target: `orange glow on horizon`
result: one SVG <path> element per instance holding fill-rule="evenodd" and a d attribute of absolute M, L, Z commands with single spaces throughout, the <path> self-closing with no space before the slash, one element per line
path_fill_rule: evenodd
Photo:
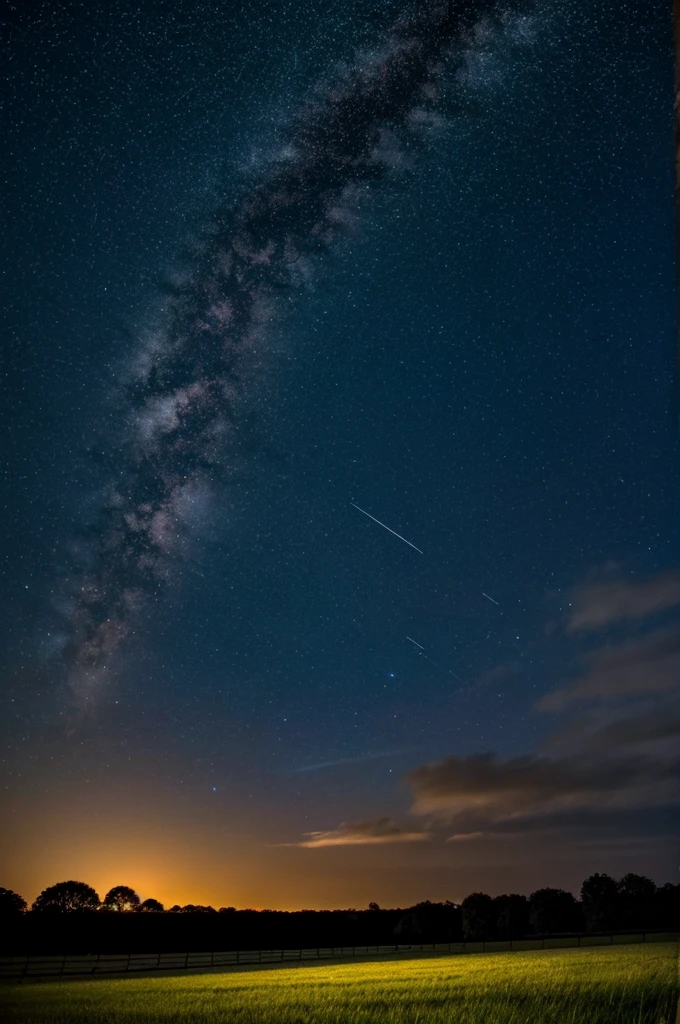
<path fill-rule="evenodd" d="M 443 846 L 422 842 L 305 848 L 272 844 L 281 837 L 282 825 L 265 814 L 262 821 L 276 834 L 262 835 L 240 823 L 237 812 L 207 813 L 190 805 L 150 803 L 136 807 L 126 793 L 126 800 L 100 795 L 94 812 L 75 799 L 18 805 L 12 816 L 12 828 L 4 833 L 0 884 L 21 894 L 30 905 L 44 888 L 72 878 L 92 885 L 101 899 L 115 885 L 129 885 L 144 899 L 155 898 L 167 907 L 190 904 L 278 910 L 365 908 L 372 900 L 384 907 L 409 907 L 423 900 L 460 902 L 468 893 L 481 890 L 493 895 L 505 892 L 525 892 L 548 885 L 577 891 L 584 877 L 598 869 L 618 877 L 635 868 L 639 850 L 628 851 L 617 846 L 610 851 L 542 848 L 534 836 L 528 843 L 504 844 L 501 856 L 497 845 L 479 837 Z"/>

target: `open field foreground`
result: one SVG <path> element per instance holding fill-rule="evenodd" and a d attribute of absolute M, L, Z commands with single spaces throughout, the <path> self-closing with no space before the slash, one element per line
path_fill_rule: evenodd
<path fill-rule="evenodd" d="M 448 957 L 275 968 L 194 975 L 37 983 L 7 986 L 0 992 L 4 1021 L 49 1024 L 162 1024 L 312 1024 L 416 1024 L 649 1024 L 674 1024 L 678 991 L 678 943 L 657 945 Z"/>

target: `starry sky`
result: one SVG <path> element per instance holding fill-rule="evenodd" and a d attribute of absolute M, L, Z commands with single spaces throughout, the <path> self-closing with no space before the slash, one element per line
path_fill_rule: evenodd
<path fill-rule="evenodd" d="M 281 908 L 398 905 L 553 885 L 575 890 L 592 870 L 676 881 L 680 651 L 680 556 L 674 264 L 672 38 L 668 5 L 641 0 L 462 0 L 458 3 L 347 0 L 343 5 L 271 0 L 34 3 L 4 7 L 2 48 L 9 88 L 4 107 L 3 432 L 2 627 L 6 820 L 1 882 L 32 900 L 46 885 L 74 876 L 104 891 L 118 883 L 165 902 Z"/>

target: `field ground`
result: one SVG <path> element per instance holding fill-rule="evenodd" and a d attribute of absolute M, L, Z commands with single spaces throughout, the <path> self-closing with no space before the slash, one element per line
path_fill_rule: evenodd
<path fill-rule="evenodd" d="M 0 990 L 0 1013 L 7 1024 L 191 1024 L 674 1024 L 678 997 L 678 943 L 599 948 L 436 957 L 344 963 L 174 976 L 28 983 L 3 986 Z"/>

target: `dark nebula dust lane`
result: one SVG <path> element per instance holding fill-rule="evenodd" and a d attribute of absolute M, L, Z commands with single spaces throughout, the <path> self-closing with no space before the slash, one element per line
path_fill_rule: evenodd
<path fill-rule="evenodd" d="M 195 522 L 207 514 L 216 484 L 227 481 L 237 459 L 237 411 L 263 371 L 268 329 L 282 295 L 305 284 L 313 274 L 315 257 L 327 250 L 342 231 L 347 207 L 362 187 L 385 176 L 390 166 L 384 152 L 406 133 L 417 133 L 437 101 L 436 77 L 441 74 L 440 59 L 457 42 L 464 42 L 478 19 L 493 9 L 488 0 L 425 4 L 387 31 L 377 55 L 356 63 L 292 119 L 285 157 L 269 165 L 235 206 L 218 208 L 189 274 L 167 299 L 163 325 L 138 349 L 126 393 L 127 422 L 124 454 L 107 494 L 87 568 L 70 603 L 65 643 L 72 685 L 79 702 L 92 701 L 118 642 L 133 629 L 137 608 L 165 581 Z"/>

